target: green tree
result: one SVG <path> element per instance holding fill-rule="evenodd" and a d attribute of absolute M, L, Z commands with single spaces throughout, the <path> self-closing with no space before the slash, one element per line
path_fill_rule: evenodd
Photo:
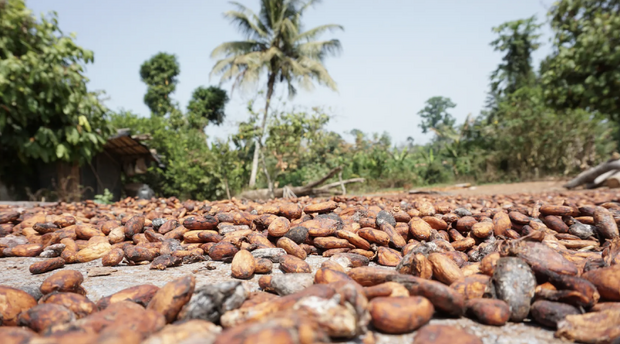
<path fill-rule="evenodd" d="M 491 43 L 495 51 L 503 52 L 502 62 L 495 71 L 491 74 L 491 93 L 499 96 L 503 96 L 512 93 L 521 87 L 533 84 L 536 80 L 536 74 L 532 67 L 532 61 L 531 56 L 534 51 L 538 49 L 540 45 L 537 40 L 541 35 L 537 33 L 541 26 L 536 21 L 534 16 L 530 18 L 507 22 L 497 27 L 493 27 L 493 32 L 497 33 L 499 37 Z"/>
<path fill-rule="evenodd" d="M 225 116 L 225 106 L 229 99 L 225 90 L 223 90 L 219 87 L 211 86 L 207 88 L 201 86 L 194 90 L 194 91 L 187 107 L 188 119 L 190 125 L 196 128 L 203 129 L 209 122 L 219 126 L 224 122 Z"/>
<path fill-rule="evenodd" d="M 233 1 L 236 10 L 226 12 L 225 16 L 238 26 L 247 40 L 222 43 L 212 51 L 212 57 L 225 57 L 214 64 L 212 75 L 221 75 L 221 82 L 234 79 L 233 88 L 258 83 L 261 73 L 267 72 L 267 88 L 265 109 L 256 141 L 249 187 L 254 187 L 255 183 L 262 137 L 265 131 L 270 103 L 277 82 L 285 82 L 288 87 L 289 96 L 294 96 L 296 92 L 295 83 L 307 89 L 313 88 L 313 80 L 336 91 L 336 84 L 327 71 L 323 63 L 325 57 L 339 52 L 341 48 L 340 41 L 336 39 L 320 41 L 314 40 L 327 31 L 342 30 L 342 26 L 333 24 L 323 25 L 304 31 L 301 20 L 307 9 L 318 0 L 301 1 L 297 0 L 261 0 L 261 8 L 258 15 L 248 8 Z"/>
<path fill-rule="evenodd" d="M 451 128 L 456 121 L 448 111 L 450 109 L 456 107 L 456 104 L 452 102 L 450 98 L 437 96 L 427 99 L 425 107 L 417 113 L 422 119 L 422 120 L 418 127 L 422 128 L 423 133 L 427 133 L 429 129 L 436 129 L 443 126 Z"/>
<path fill-rule="evenodd" d="M 96 93 L 89 92 L 86 85 L 88 80 L 84 75 L 84 65 L 93 62 L 93 52 L 76 45 L 74 35 L 66 35 L 60 31 L 56 14 L 52 13 L 37 20 L 22 0 L 0 0 L 0 156 L 0 172 L 5 180 L 13 175 L 24 175 L 25 171 L 14 165 L 17 161 L 25 164 L 39 159 L 46 163 L 58 160 L 77 163 L 88 161 L 103 147 L 111 130 L 104 118 L 107 110 L 100 102 Z"/>
<path fill-rule="evenodd" d="M 177 77 L 181 71 L 175 55 L 164 53 L 159 53 L 143 63 L 140 68 L 140 75 L 143 82 L 147 84 L 148 88 L 144 98 L 144 103 L 148 106 L 152 113 L 157 115 L 162 116 L 172 111 L 173 107 L 172 100 L 169 95 L 174 92 L 178 81 Z"/>
<path fill-rule="evenodd" d="M 169 96 L 174 87 L 157 88 L 157 85 L 174 86 L 181 69 L 173 54 L 160 53 L 144 63 L 140 71 L 144 81 L 149 85 L 145 98 L 151 101 L 153 111 L 150 117 L 142 117 L 127 111 L 121 111 L 111 116 L 111 123 L 117 128 L 131 128 L 134 134 L 149 134 L 151 138 L 147 144 L 161 155 L 166 168 L 162 169 L 155 167 L 150 168 L 147 174 L 132 177 L 132 181 L 148 183 L 159 195 L 198 199 L 213 199 L 231 195 L 232 191 L 240 189 L 239 184 L 244 173 L 243 164 L 237 151 L 231 150 L 228 142 L 217 141 L 211 145 L 207 144 L 204 128 L 208 123 L 221 124 L 225 117 L 225 105 L 229 99 L 225 91 L 217 87 L 198 87 L 193 93 L 185 114 L 180 110 L 177 103 Z"/>
<path fill-rule="evenodd" d="M 545 87 L 545 97 L 556 107 L 562 109 L 582 108 L 597 111 L 610 116 L 616 121 L 620 120 L 620 1 L 616 0 L 560 0 L 550 9 L 551 25 L 555 33 L 554 42 L 554 52 L 546 64 L 542 79 Z"/>

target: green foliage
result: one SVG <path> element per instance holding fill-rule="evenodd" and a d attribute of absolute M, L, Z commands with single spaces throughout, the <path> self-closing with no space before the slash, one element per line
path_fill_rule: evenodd
<path fill-rule="evenodd" d="M 141 68 L 141 76 L 150 89 L 158 91 L 150 93 L 158 96 L 152 101 L 154 111 L 150 117 L 141 117 L 128 111 L 121 111 L 110 116 L 111 124 L 117 128 L 130 128 L 133 134 L 149 134 L 151 139 L 147 142 L 150 148 L 154 148 L 162 156 L 165 169 L 150 167 L 147 174 L 134 176 L 132 181 L 148 183 L 158 195 L 183 198 L 204 199 L 224 198 L 240 189 L 239 176 L 245 172 L 237 151 L 231 149 L 229 143 L 218 141 L 209 145 L 203 128 L 210 122 L 219 125 L 225 119 L 225 105 L 228 100 L 226 92 L 216 87 L 199 87 L 194 91 L 188 107 L 187 113 L 183 113 L 178 106 L 169 96 L 174 87 L 157 88 L 156 85 L 174 86 L 180 69 L 173 54 L 160 53 L 143 64 Z"/>
<path fill-rule="evenodd" d="M 0 173 L 5 181 L 9 180 L 13 183 L 33 167 L 34 161 L 51 162 L 59 160 L 80 163 L 88 161 L 101 149 L 111 129 L 104 119 L 106 108 L 99 102 L 97 94 L 87 90 L 87 78 L 83 76 L 85 64 L 93 62 L 93 52 L 82 48 L 75 43 L 74 36 L 63 34 L 59 29 L 56 14 L 42 16 L 37 20 L 21 0 L 0 0 L 0 156 Z M 24 171 L 14 173 L 22 169 L 17 164 L 22 164 Z"/>
<path fill-rule="evenodd" d="M 584 167 L 592 166 L 610 154 L 614 147 L 611 137 L 616 127 L 596 114 L 577 109 L 559 112 L 546 106 L 540 87 L 523 87 L 514 92 L 498 105 L 498 117 L 503 120 L 494 122 L 478 129 L 485 132 L 484 134 L 491 147 L 485 150 L 488 158 L 485 163 L 492 162 L 504 178 L 511 180 L 519 180 L 547 175 L 565 175 L 577 172 Z"/>
<path fill-rule="evenodd" d="M 175 55 L 164 53 L 158 53 L 148 60 L 144 62 L 140 68 L 140 75 L 143 82 L 147 84 L 147 92 L 144 97 L 144 102 L 154 115 L 162 116 L 173 110 L 173 104 L 170 95 L 176 90 L 177 78 L 180 72 L 180 68 Z"/>
<path fill-rule="evenodd" d="M 491 74 L 491 91 L 499 96 L 510 94 L 519 88 L 525 86 L 532 85 L 536 78 L 534 71 L 531 64 L 531 53 L 538 49 L 540 45 L 536 40 L 540 37 L 539 30 L 541 25 L 536 23 L 536 17 L 529 17 L 531 18 L 507 22 L 497 27 L 493 28 L 493 32 L 497 33 L 499 37 L 491 43 L 495 51 L 503 52 L 502 62 L 495 71 Z"/>
<path fill-rule="evenodd" d="M 436 129 L 440 127 L 446 127 L 450 128 L 454 126 L 455 120 L 448 111 L 449 109 L 453 108 L 457 105 L 452 102 L 450 98 L 442 97 L 432 97 L 426 101 L 426 106 L 417 114 L 422 118 L 422 122 L 419 125 L 423 132 L 423 133 L 427 133 L 429 129 Z"/>
<path fill-rule="evenodd" d="M 98 194 L 94 196 L 94 199 L 95 203 L 102 204 L 110 204 L 114 203 L 112 201 L 114 197 L 113 193 L 111 192 L 106 188 L 104 191 L 104 194 Z"/>
<path fill-rule="evenodd" d="M 394 144 L 388 133 L 367 133 L 354 129 L 344 136 L 327 129 L 332 117 L 321 108 L 281 110 L 267 116 L 276 84 L 285 83 L 292 98 L 300 86 L 310 90 L 316 82 L 336 90 L 336 84 L 323 65 L 325 58 L 342 50 L 339 39 L 319 40 L 320 35 L 343 28 L 332 23 L 304 31 L 302 20 L 304 13 L 316 0 L 261 0 L 258 15 L 239 3 L 225 14 L 242 32 L 246 40 L 224 43 L 214 49 L 211 56 L 219 57 L 210 74 L 220 76 L 222 82 L 233 80 L 233 88 L 255 86 L 264 73 L 267 80 L 265 112 L 255 112 L 253 101 L 248 104 L 249 119 L 239 123 L 236 133 L 225 140 L 209 140 L 204 129 L 209 123 L 221 125 L 225 118 L 226 92 L 218 87 L 199 87 L 194 91 L 185 113 L 171 96 L 177 87 L 180 66 L 175 55 L 160 52 L 141 65 L 139 74 L 148 87 L 143 100 L 152 112 L 148 118 L 126 111 L 108 114 L 95 93 L 87 92 L 84 65 L 93 61 L 93 53 L 80 47 L 59 30 L 55 15 L 36 20 L 21 0 L 0 0 L 0 154 L 0 172 L 4 181 L 10 169 L 14 178 L 27 178 L 27 171 L 35 171 L 37 161 L 86 162 L 101 148 L 113 128 L 130 128 L 134 134 L 150 134 L 148 145 L 161 155 L 166 168 L 150 167 L 147 173 L 126 181 L 147 182 L 159 196 L 200 199 L 231 198 L 255 176 L 258 158 L 264 162 L 264 171 L 258 174 L 258 186 L 267 187 L 267 174 L 277 187 L 302 185 L 319 178 L 338 165 L 343 167 L 341 178 L 365 178 L 365 184 L 352 184 L 347 189 L 365 191 L 461 181 L 496 182 L 574 174 L 603 160 L 616 148 L 610 137 L 619 130 L 620 52 L 617 48 L 620 32 L 620 2 L 616 0 L 559 0 L 550 11 L 551 25 L 555 32 L 554 53 L 542 62 L 539 75 L 532 64 L 532 54 L 539 46 L 540 26 L 535 17 L 507 22 L 492 29 L 498 37 L 490 44 L 503 58 L 491 76 L 488 106 L 479 116 L 470 116 L 459 126 L 451 112 L 457 105 L 446 97 L 431 97 L 419 112 L 422 131 L 436 134 L 431 142 L 420 146 L 410 137 L 405 144 Z M 113 195 L 107 190 L 94 198 L 99 203 L 110 203 Z M 22 168 L 16 168 L 14 162 L 19 160 Z"/>
<path fill-rule="evenodd" d="M 212 86 L 206 88 L 201 86 L 195 89 L 190 100 L 187 108 L 188 114 L 188 119 L 192 127 L 202 129 L 209 122 L 220 126 L 224 121 L 225 117 L 224 108 L 229 99 L 225 91 L 218 87 Z"/>
<path fill-rule="evenodd" d="M 620 51 L 619 47 L 620 35 L 620 0 L 559 0 L 550 10 L 551 26 L 555 33 L 554 42 L 554 52 L 545 65 L 543 79 L 545 97 L 558 109 L 570 109 L 581 108 L 606 114 L 616 121 L 620 120 Z"/>

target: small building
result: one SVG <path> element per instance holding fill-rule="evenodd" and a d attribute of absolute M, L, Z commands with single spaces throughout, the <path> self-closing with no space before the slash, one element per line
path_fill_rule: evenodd
<path fill-rule="evenodd" d="M 164 167 L 155 150 L 150 149 L 142 142 L 151 138 L 147 135 L 131 136 L 129 129 L 122 129 L 117 131 L 116 135 L 108 139 L 103 150 L 99 153 L 89 162 L 81 166 L 64 162 L 40 163 L 37 173 L 37 178 L 30 187 L 32 200 L 40 201 L 45 197 L 72 201 L 88 199 L 93 199 L 96 194 L 104 194 L 106 188 L 114 195 L 113 200 L 120 200 L 124 190 L 122 175 L 130 177 L 134 175 L 146 173 L 149 166 Z M 15 201 L 4 187 L 5 191 L 0 193 L 0 200 Z M 2 186 L 0 181 L 0 191 Z"/>

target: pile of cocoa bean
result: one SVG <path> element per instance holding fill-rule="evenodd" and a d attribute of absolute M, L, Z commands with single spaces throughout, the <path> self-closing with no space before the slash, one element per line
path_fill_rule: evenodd
<path fill-rule="evenodd" d="M 384 197 L 336 196 L 329 199 L 300 198 L 253 201 L 235 199 L 222 201 L 180 201 L 175 198 L 143 200 L 128 198 L 109 206 L 88 201 L 29 208 L 0 206 L 0 257 L 41 257 L 29 267 L 32 274 L 49 274 L 36 292 L 0 285 L 0 342 L 5 343 L 140 343 L 157 344 L 224 343 L 326 343 L 353 339 L 363 343 L 374 343 L 376 333 L 401 334 L 415 332 L 413 343 L 482 343 L 481 339 L 468 330 L 455 326 L 428 324 L 434 316 L 452 318 L 467 317 L 487 326 L 502 326 L 508 322 L 526 322 L 554 330 L 557 338 L 586 343 L 610 343 L 620 340 L 620 192 L 609 190 L 482 196 L 393 195 Z M 209 264 L 210 260 L 231 263 L 231 281 L 196 288 L 196 277 L 190 274 L 159 287 L 148 284 L 137 285 L 93 302 L 86 297 L 82 274 L 64 265 L 99 260 L 103 266 L 149 265 L 152 270 L 164 270 L 184 264 Z M 325 257 L 320 268 L 313 270 L 305 259 L 312 254 Z M 259 290 L 252 290 L 246 281 L 259 274 Z"/>

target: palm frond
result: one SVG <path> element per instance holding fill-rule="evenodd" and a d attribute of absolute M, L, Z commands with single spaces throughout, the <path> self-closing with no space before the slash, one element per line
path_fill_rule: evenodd
<path fill-rule="evenodd" d="M 323 0 L 309 0 L 301 7 L 299 11 L 300 15 L 304 13 L 307 9 L 321 2 Z"/>
<path fill-rule="evenodd" d="M 334 24 L 325 24 L 327 25 L 322 25 L 306 31 L 297 35 L 294 40 L 296 42 L 305 41 L 309 41 L 316 38 L 323 33 L 328 31 L 331 32 L 338 30 L 344 31 L 344 27 L 340 25 Z"/>
<path fill-rule="evenodd" d="M 232 56 L 224 59 L 218 60 L 212 69 L 210 76 L 211 77 L 215 75 L 220 74 L 226 71 L 231 65 L 234 61 L 236 57 Z"/>
<path fill-rule="evenodd" d="M 296 23 L 289 18 L 284 18 L 280 26 L 280 31 L 287 39 L 288 40 L 294 40 L 295 37 L 298 36 L 299 29 Z"/>
<path fill-rule="evenodd" d="M 319 83 L 328 87 L 335 91 L 338 91 L 337 86 L 335 82 L 329 74 L 323 64 L 319 61 L 317 61 L 312 59 L 302 58 L 298 60 L 303 66 L 309 70 L 312 75 Z"/>
<path fill-rule="evenodd" d="M 339 40 L 335 39 L 327 41 L 313 41 L 301 44 L 297 48 L 300 55 L 313 59 L 322 61 L 326 55 L 337 55 L 341 52 L 342 48 Z"/>
<path fill-rule="evenodd" d="M 231 2 L 237 9 L 237 11 L 228 11 L 224 13 L 224 16 L 230 19 L 232 23 L 236 24 L 242 32 L 244 34 L 248 37 L 254 39 L 263 38 L 263 39 L 268 37 L 268 31 L 259 18 L 252 10 L 237 2 Z"/>
<path fill-rule="evenodd" d="M 246 54 L 257 51 L 264 50 L 265 46 L 262 42 L 250 41 L 235 41 L 231 42 L 226 42 L 221 44 L 214 49 L 211 54 L 212 59 L 222 55 L 226 56 Z"/>

